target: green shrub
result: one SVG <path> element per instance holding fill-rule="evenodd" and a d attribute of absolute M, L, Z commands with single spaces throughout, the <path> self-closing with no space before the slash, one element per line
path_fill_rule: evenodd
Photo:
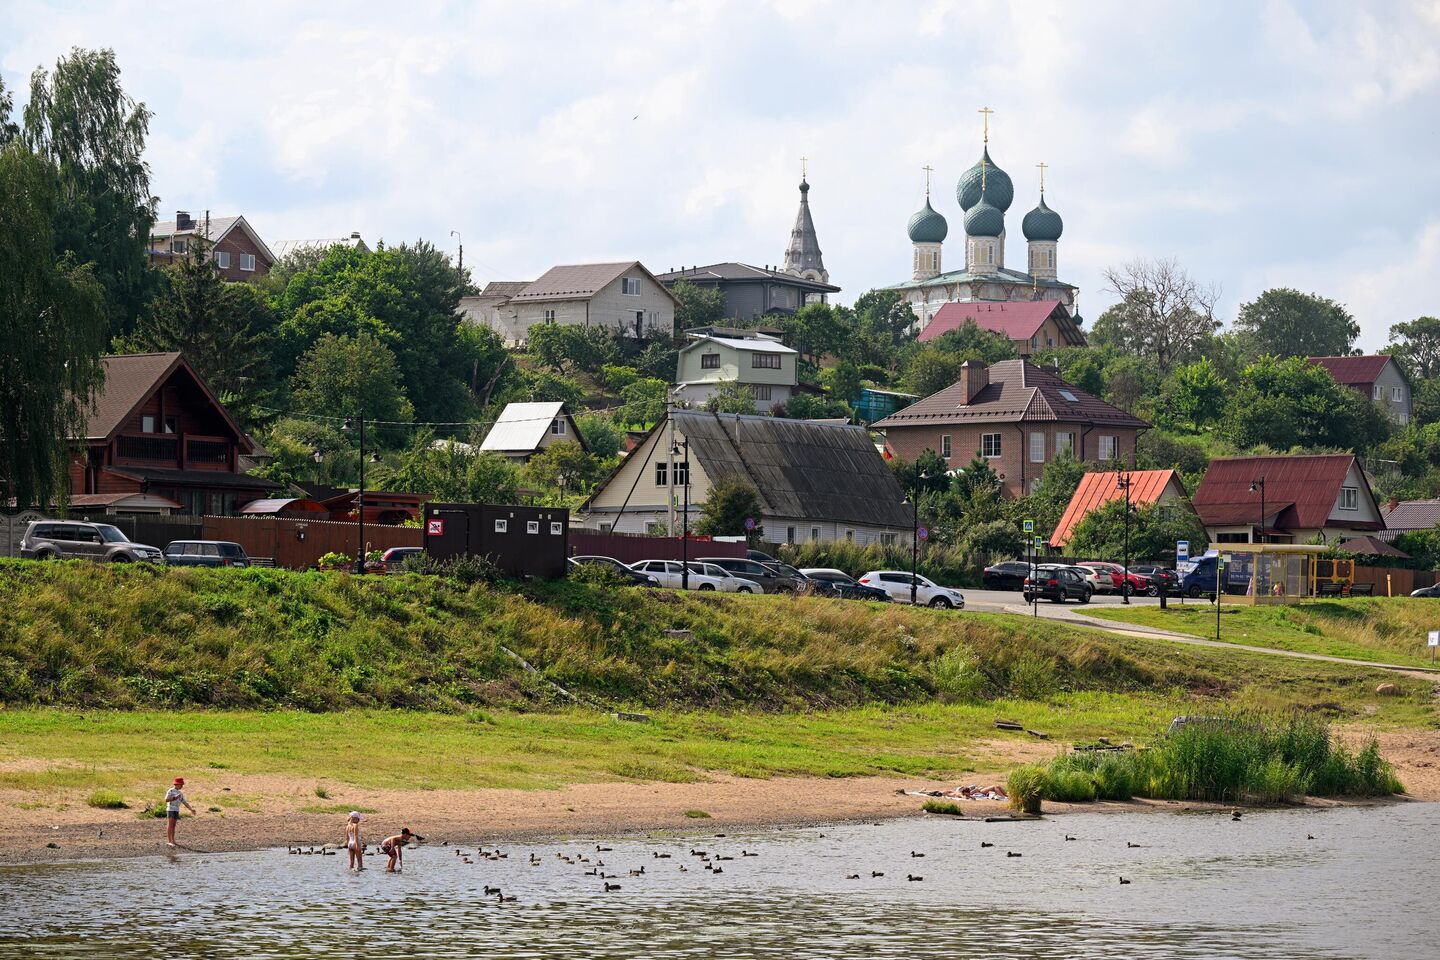
<path fill-rule="evenodd" d="M 109 790 L 94 790 L 87 799 L 87 804 L 91 807 L 102 809 L 128 809 L 128 805 L 120 794 Z"/>
<path fill-rule="evenodd" d="M 1096 785 L 1091 775 L 1083 771 L 1074 769 L 1058 769 L 1052 768 L 1049 772 L 1048 782 L 1044 794 L 1045 798 L 1059 802 L 1079 803 L 1094 801 L 1097 796 Z"/>
<path fill-rule="evenodd" d="M 1049 774 L 1045 767 L 1037 765 L 1024 765 L 1011 771 L 1007 780 L 1007 790 L 1012 808 L 1027 814 L 1040 814 L 1042 801 L 1049 787 Z"/>
<path fill-rule="evenodd" d="M 702 810 L 692 810 L 694 809 L 684 811 L 684 817 L 695 819 L 705 819 L 712 818 L 710 814 Z"/>
<path fill-rule="evenodd" d="M 335 551 L 324 553 L 317 561 L 317 566 L 326 569 L 342 569 L 353 565 L 353 559 L 346 553 Z"/>
<path fill-rule="evenodd" d="M 927 813 L 958 816 L 963 815 L 962 809 L 957 803 L 930 798 L 922 804 L 922 810 Z"/>
<path fill-rule="evenodd" d="M 1059 689 L 1059 681 L 1057 669 L 1054 660 L 1033 654 L 1026 654 L 1010 666 L 1009 674 L 1009 692 L 1012 697 L 1028 700 L 1042 700 L 1055 694 Z"/>
<path fill-rule="evenodd" d="M 941 693 L 960 701 L 975 701 L 984 698 L 988 680 L 980 670 L 978 661 L 962 646 L 955 646 L 931 662 L 930 673 L 936 687 Z"/>

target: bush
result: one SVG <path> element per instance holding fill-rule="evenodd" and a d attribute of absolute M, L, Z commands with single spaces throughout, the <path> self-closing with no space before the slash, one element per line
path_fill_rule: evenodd
<path fill-rule="evenodd" d="M 983 699 L 988 681 L 986 677 L 980 670 L 978 661 L 962 646 L 955 646 L 931 662 L 930 668 L 931 676 L 938 691 L 945 695 L 961 701 L 974 701 Z"/>
<path fill-rule="evenodd" d="M 1009 674 L 1009 692 L 1012 697 L 1028 700 L 1042 700 L 1056 693 L 1060 687 L 1056 665 L 1053 660 L 1033 654 L 1026 654 L 1010 666 Z"/>
<path fill-rule="evenodd" d="M 1060 802 L 1069 802 L 1074 803 L 1094 801 L 1097 797 L 1097 786 L 1092 776 L 1080 770 L 1051 767 L 1045 798 Z"/>
<path fill-rule="evenodd" d="M 1049 788 L 1050 778 L 1046 768 L 1038 765 L 1025 765 L 1011 771 L 1007 780 L 1007 790 L 1012 808 L 1027 814 L 1038 815 L 1041 811 L 1042 800 Z"/>
<path fill-rule="evenodd" d="M 923 812 L 937 814 L 959 816 L 963 815 L 962 809 L 957 803 L 930 798 L 926 800 L 922 805 Z"/>
<path fill-rule="evenodd" d="M 87 804 L 91 807 L 101 809 L 128 809 L 128 805 L 120 794 L 107 790 L 96 790 L 91 793 L 87 799 Z"/>
<path fill-rule="evenodd" d="M 324 554 L 317 559 L 317 566 L 323 569 L 343 569 L 353 565 L 353 560 L 349 555 L 342 552 L 332 551 Z"/>

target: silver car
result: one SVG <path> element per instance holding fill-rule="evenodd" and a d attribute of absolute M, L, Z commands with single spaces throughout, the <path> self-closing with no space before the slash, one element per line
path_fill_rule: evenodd
<path fill-rule="evenodd" d="M 41 520 L 30 523 L 21 541 L 21 557 L 33 559 L 87 559 L 99 562 L 162 562 L 163 555 L 160 549 L 149 545 L 134 543 L 118 528 L 110 524 L 63 520 Z"/>

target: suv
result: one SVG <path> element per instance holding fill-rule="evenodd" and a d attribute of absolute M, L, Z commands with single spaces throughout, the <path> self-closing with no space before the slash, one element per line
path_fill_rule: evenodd
<path fill-rule="evenodd" d="M 1052 565 L 1037 566 L 1035 578 L 1028 578 L 1022 595 L 1026 602 L 1034 602 L 1041 598 L 1064 604 L 1066 599 L 1072 598 L 1083 604 L 1090 602 L 1093 591 L 1092 586 L 1076 568 L 1070 566 Z"/>
<path fill-rule="evenodd" d="M 860 584 L 879 588 L 884 591 L 895 601 L 910 602 L 913 582 L 915 603 L 942 609 L 964 609 L 964 598 L 958 591 L 940 586 L 922 576 L 902 571 L 872 571 L 862 575 L 859 579 Z"/>
<path fill-rule="evenodd" d="M 109 524 L 74 521 L 43 520 L 30 523 L 21 541 L 21 557 L 33 559 L 67 559 L 74 558 L 113 562 L 162 562 L 162 552 L 156 547 L 131 542 L 121 530 Z"/>
<path fill-rule="evenodd" d="M 753 581 L 761 585 L 766 593 L 795 592 L 800 582 L 799 578 L 778 573 L 771 566 L 755 560 L 729 557 L 700 557 L 698 561 L 715 565 L 736 576 Z"/>
<path fill-rule="evenodd" d="M 1175 570 L 1157 565 L 1141 565 L 1131 567 L 1131 573 L 1145 578 L 1149 583 L 1149 587 L 1146 592 L 1148 596 L 1154 597 L 1159 596 L 1162 587 L 1168 595 L 1174 595 L 1178 593 L 1180 588 L 1180 579 Z"/>
<path fill-rule="evenodd" d="M 171 541 L 164 550 L 164 557 L 167 564 L 178 566 L 228 567 L 250 567 L 250 561 L 241 545 L 233 542 L 192 540 L 194 541 Z"/>
<path fill-rule="evenodd" d="M 1032 568 L 1026 561 L 1006 561 L 982 568 L 982 585 L 984 589 L 995 590 L 1021 590 Z"/>
<path fill-rule="evenodd" d="M 619 579 L 631 585 L 654 587 L 660 586 L 660 580 L 654 576 L 634 570 L 617 559 L 601 555 L 582 555 L 569 558 L 569 563 L 572 567 L 595 566 L 610 570 Z"/>
<path fill-rule="evenodd" d="M 1108 574 L 1110 582 L 1103 591 L 1109 593 L 1121 593 L 1123 584 L 1123 595 L 1128 597 L 1137 593 L 1147 593 L 1150 587 L 1149 580 L 1138 574 L 1133 566 L 1127 571 L 1121 564 L 1099 561 L 1086 561 L 1075 565 L 1093 569 L 1101 574 L 1102 586 Z"/>
<path fill-rule="evenodd" d="M 800 573 L 817 584 L 817 591 L 844 599 L 855 599 L 887 602 L 891 599 L 889 594 L 883 590 L 858 583 L 845 572 L 833 568 L 801 568 Z"/>

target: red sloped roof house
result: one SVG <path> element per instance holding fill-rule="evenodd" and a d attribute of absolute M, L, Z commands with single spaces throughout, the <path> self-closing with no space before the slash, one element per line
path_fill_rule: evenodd
<path fill-rule="evenodd" d="M 1267 540 L 1302 543 L 1321 533 L 1327 542 L 1358 532 L 1383 530 L 1385 525 L 1358 459 L 1352 454 L 1302 456 L 1264 456 L 1216 459 L 1212 462 L 1191 500 L 1213 542 L 1252 542 L 1262 519 L 1262 495 L 1259 481 L 1263 480 L 1263 526 Z"/>
<path fill-rule="evenodd" d="M 1051 546 L 1060 547 L 1067 543 L 1080 521 L 1090 512 L 1112 501 L 1124 499 L 1124 491 L 1118 486 L 1119 472 L 1115 471 L 1086 472 L 1049 540 Z M 1134 506 L 1144 506 L 1184 498 L 1185 490 L 1177 472 L 1168 469 L 1126 471 L 1131 480 L 1130 501 Z"/>
<path fill-rule="evenodd" d="M 972 321 L 982 329 L 1003 335 L 1012 341 L 1022 357 L 1037 349 L 1088 345 L 1085 337 L 1064 305 L 1056 300 L 1004 302 L 969 301 L 945 303 L 918 336 L 920 342 L 929 342 Z"/>

